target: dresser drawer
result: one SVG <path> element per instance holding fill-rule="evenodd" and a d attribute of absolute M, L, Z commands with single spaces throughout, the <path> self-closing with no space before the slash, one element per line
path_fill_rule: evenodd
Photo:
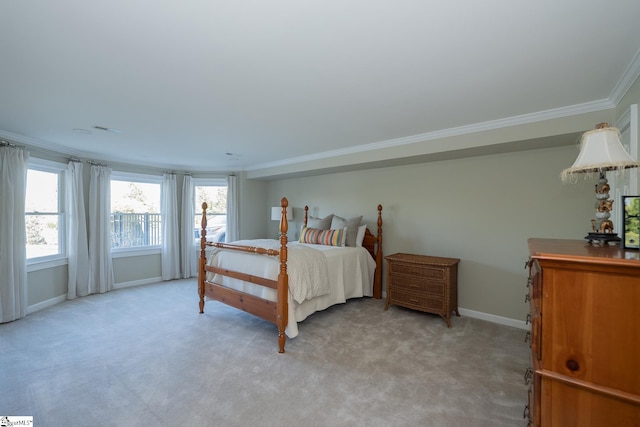
<path fill-rule="evenodd" d="M 390 274 L 390 278 L 393 288 L 402 291 L 410 291 L 421 294 L 428 294 L 433 296 L 444 297 L 445 295 L 445 283 L 446 282 L 426 279 L 423 277 L 407 275 L 393 272 Z"/>
<path fill-rule="evenodd" d="M 444 313 L 446 308 L 445 305 L 445 299 L 441 297 L 437 297 L 428 295 L 422 295 L 411 292 L 408 292 L 398 289 L 393 288 L 390 293 L 390 299 L 392 304 L 404 306 L 417 309 L 419 310 L 440 313 Z"/>
<path fill-rule="evenodd" d="M 413 276 L 417 276 L 422 277 L 427 279 L 431 279 L 443 281 L 445 280 L 445 269 L 440 267 L 434 267 L 405 263 L 391 263 L 389 267 L 390 269 L 390 273 L 398 273 Z"/>

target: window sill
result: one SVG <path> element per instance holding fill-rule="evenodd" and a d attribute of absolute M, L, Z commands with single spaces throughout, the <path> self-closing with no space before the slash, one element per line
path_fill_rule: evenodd
<path fill-rule="evenodd" d="M 111 254 L 113 259 L 118 258 L 132 257 L 139 256 L 152 255 L 156 255 L 161 253 L 161 247 L 145 247 L 143 248 L 136 248 L 118 249 L 112 250 Z"/>
<path fill-rule="evenodd" d="M 65 258 L 59 258 L 39 261 L 35 260 L 31 261 L 27 261 L 27 272 L 31 272 L 36 271 L 62 266 L 68 264 L 68 258 L 64 257 Z"/>

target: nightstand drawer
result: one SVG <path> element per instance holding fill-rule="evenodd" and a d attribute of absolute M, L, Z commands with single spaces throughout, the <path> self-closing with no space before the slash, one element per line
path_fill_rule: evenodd
<path fill-rule="evenodd" d="M 393 285 L 393 288 L 399 291 L 410 291 L 421 294 L 426 294 L 434 296 L 445 297 L 445 282 L 443 281 L 428 280 L 419 276 L 412 276 L 404 274 L 394 273 L 390 273 L 390 279 Z"/>
<path fill-rule="evenodd" d="M 415 276 L 423 277 L 427 279 L 439 280 L 444 281 L 445 279 L 445 269 L 437 267 L 435 268 L 431 267 L 405 263 L 393 263 L 389 266 L 390 270 L 390 273 L 399 273 L 408 275 Z"/>
<path fill-rule="evenodd" d="M 445 299 L 426 295 L 421 295 L 409 292 L 405 292 L 398 289 L 393 289 L 391 292 L 391 303 L 394 304 L 425 311 L 430 311 L 443 312 L 445 309 Z"/>

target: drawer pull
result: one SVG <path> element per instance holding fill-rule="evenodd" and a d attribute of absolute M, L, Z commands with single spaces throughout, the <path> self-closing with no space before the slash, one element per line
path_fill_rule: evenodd
<path fill-rule="evenodd" d="M 580 368 L 580 366 L 578 362 L 572 359 L 568 359 L 566 363 L 566 366 L 570 371 L 575 372 L 579 370 Z"/>
<path fill-rule="evenodd" d="M 532 383 L 533 377 L 533 372 L 531 368 L 527 368 L 525 372 L 524 377 L 525 385 L 528 385 Z"/>
<path fill-rule="evenodd" d="M 527 315 L 525 324 L 528 325 L 530 322 L 531 324 L 531 315 L 530 313 L 528 314 Z"/>
<path fill-rule="evenodd" d="M 410 301 L 410 302 L 418 304 L 419 302 L 420 304 L 420 300 L 413 298 L 408 300 Z"/>
<path fill-rule="evenodd" d="M 525 419 L 530 418 L 530 409 L 528 403 L 524 408 L 523 418 Z"/>
<path fill-rule="evenodd" d="M 527 331 L 529 332 L 526 332 L 524 340 L 525 343 L 530 341 L 531 333 L 531 332 Z"/>

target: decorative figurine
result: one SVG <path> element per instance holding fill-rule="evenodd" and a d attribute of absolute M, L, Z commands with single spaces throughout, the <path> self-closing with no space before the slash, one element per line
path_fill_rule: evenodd
<path fill-rule="evenodd" d="M 613 208 L 614 200 L 609 200 L 609 195 L 610 187 L 604 174 L 600 174 L 599 182 L 595 186 L 595 215 L 596 219 L 591 220 L 593 232 L 584 238 L 593 243 L 610 243 L 615 244 L 621 240 L 614 231 L 613 223 L 610 219 L 610 213 Z"/>

